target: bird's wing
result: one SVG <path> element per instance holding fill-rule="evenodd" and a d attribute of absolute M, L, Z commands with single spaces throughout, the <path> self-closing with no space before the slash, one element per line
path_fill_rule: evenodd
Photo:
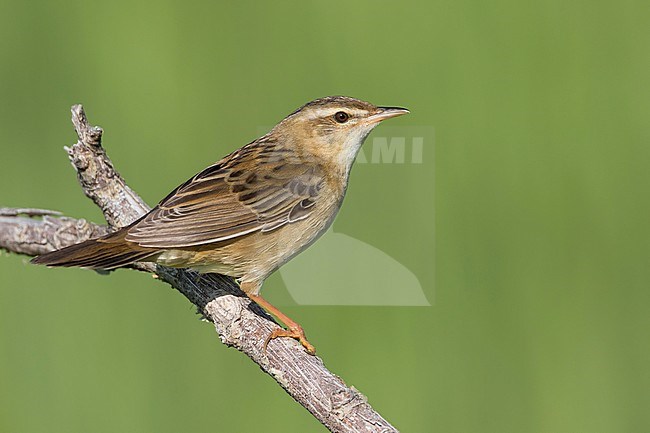
<path fill-rule="evenodd" d="M 323 171 L 319 165 L 299 159 L 293 152 L 283 149 L 254 146 L 247 146 L 237 151 L 215 164 L 207 168 L 179 187 L 163 200 L 143 218 L 129 228 L 125 239 L 143 247 L 158 248 L 180 248 L 224 241 L 242 236 L 257 231 L 267 232 L 307 217 L 313 209 L 324 181 Z"/>

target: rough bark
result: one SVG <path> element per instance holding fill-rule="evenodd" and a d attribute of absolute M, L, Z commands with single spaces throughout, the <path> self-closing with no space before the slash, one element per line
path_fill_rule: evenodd
<path fill-rule="evenodd" d="M 150 264 L 137 264 L 133 268 L 153 273 L 179 291 L 193 303 L 204 317 L 213 323 L 222 342 L 241 351 L 270 375 L 299 403 L 332 432 L 398 432 L 368 404 L 366 397 L 328 370 L 319 357 L 307 354 L 301 345 L 292 339 L 280 338 L 271 341 L 265 351 L 263 347 L 265 339 L 277 325 L 261 308 L 246 298 L 231 278 L 215 274 L 200 274 L 188 270 L 167 268 Z M 35 255 L 103 235 L 113 228 L 128 225 L 150 209 L 137 194 L 129 188 L 114 167 L 101 145 L 102 129 L 88 124 L 82 105 L 74 105 L 72 109 L 72 119 L 79 141 L 66 150 L 85 194 L 101 208 L 109 227 L 61 216 L 56 212 L 37 209 L 22 209 L 0 208 L 0 248 L 22 254 Z"/>

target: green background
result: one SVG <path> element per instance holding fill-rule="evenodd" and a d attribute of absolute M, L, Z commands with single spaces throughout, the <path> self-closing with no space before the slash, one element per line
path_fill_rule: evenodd
<path fill-rule="evenodd" d="M 366 394 L 375 408 L 404 432 L 641 432 L 650 429 L 649 257 L 650 113 L 650 9 L 645 2 L 542 1 L 324 2 L 279 3 L 163 1 L 37 2 L 0 0 L 0 205 L 52 208 L 100 222 L 101 214 L 81 193 L 62 147 L 76 141 L 69 119 L 69 105 L 82 101 L 92 122 L 105 128 L 105 147 L 130 185 L 152 204 L 198 170 L 248 141 L 307 100 L 330 94 L 346 94 L 381 104 L 407 106 L 413 114 L 390 122 L 395 127 L 434 126 L 435 144 L 426 140 L 422 164 L 366 164 L 355 167 L 346 201 L 334 228 L 384 251 L 416 274 L 432 307 L 359 307 L 286 305 L 285 311 L 304 326 L 329 368 Z M 325 430 L 243 355 L 220 344 L 211 325 L 199 321 L 190 304 L 177 292 L 145 275 L 121 270 L 107 277 L 76 269 L 50 270 L 26 264 L 27 258 L 5 254 L 0 260 L 0 432 L 294 432 Z M 280 303 L 288 295 L 278 275 L 268 280 L 264 294 Z"/>

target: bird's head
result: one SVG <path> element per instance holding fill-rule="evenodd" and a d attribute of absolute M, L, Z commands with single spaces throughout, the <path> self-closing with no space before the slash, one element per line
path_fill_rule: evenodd
<path fill-rule="evenodd" d="M 332 162 L 345 171 L 349 170 L 363 142 L 370 132 L 383 120 L 409 113 L 408 109 L 396 107 L 379 107 L 354 98 L 342 96 L 331 96 L 314 100 L 304 105 L 289 115 L 273 129 L 272 134 L 280 137 L 289 145 L 306 157 L 312 156 L 327 162 Z"/>

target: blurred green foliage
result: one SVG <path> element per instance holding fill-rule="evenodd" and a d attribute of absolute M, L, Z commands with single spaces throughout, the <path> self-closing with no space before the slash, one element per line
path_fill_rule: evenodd
<path fill-rule="evenodd" d="M 432 307 L 386 307 L 288 306 L 284 310 L 302 324 L 330 368 L 364 393 L 385 417 L 405 432 L 638 432 L 650 429 L 649 259 L 650 111 L 650 9 L 642 2 L 562 1 L 307 2 L 299 3 L 128 1 L 101 2 L 0 0 L 0 205 L 50 208 L 101 222 L 100 212 L 82 195 L 61 147 L 75 141 L 68 110 L 73 103 L 84 103 L 91 121 L 105 127 L 104 145 L 126 179 L 150 204 L 211 162 L 256 137 L 265 125 L 271 125 L 307 100 L 330 94 L 347 94 L 381 104 L 407 106 L 413 114 L 390 122 L 399 127 L 434 126 L 436 143 L 425 146 L 422 164 L 361 164 L 354 169 L 347 199 L 334 229 L 381 249 L 416 273 Z M 186 299 L 146 275 L 121 270 L 107 277 L 76 269 L 52 270 L 27 265 L 24 257 L 3 255 L 0 266 L 0 432 L 258 432 L 325 431 L 242 354 L 219 344 L 210 325 L 200 322 Z M 289 297 L 278 275 L 268 280 L 264 293 L 279 303 Z"/>

